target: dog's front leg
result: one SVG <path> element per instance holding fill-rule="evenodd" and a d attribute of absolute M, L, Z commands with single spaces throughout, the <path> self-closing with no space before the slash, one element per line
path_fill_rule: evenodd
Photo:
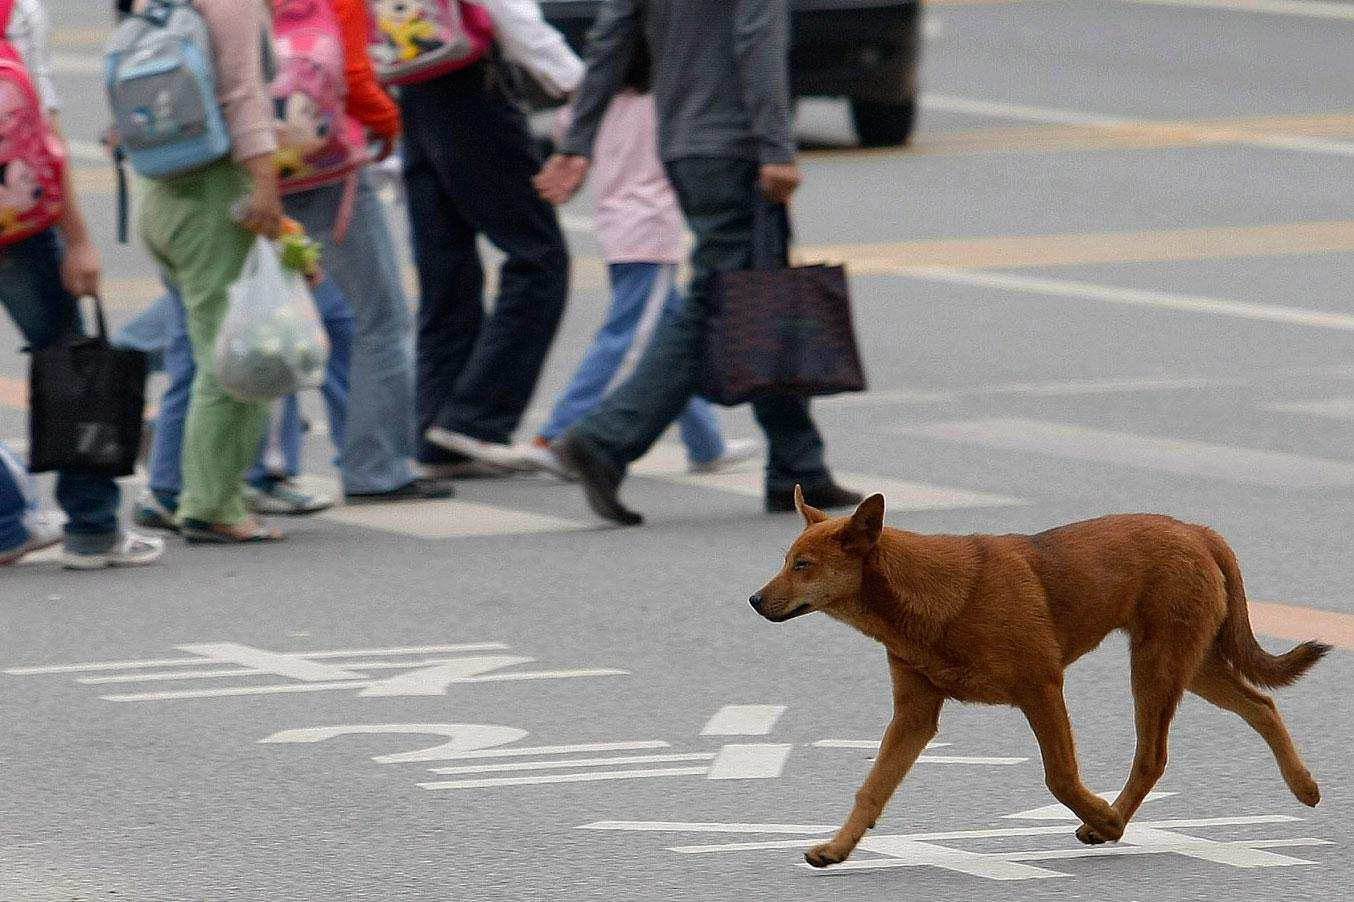
<path fill-rule="evenodd" d="M 847 821 L 830 841 L 805 852 L 805 860 L 814 867 L 823 867 L 845 861 L 868 829 L 872 828 L 895 790 L 937 731 L 939 714 L 944 699 L 928 681 L 889 658 L 894 687 L 894 714 L 882 740 L 880 751 L 865 782 L 856 795 L 855 804 Z"/>

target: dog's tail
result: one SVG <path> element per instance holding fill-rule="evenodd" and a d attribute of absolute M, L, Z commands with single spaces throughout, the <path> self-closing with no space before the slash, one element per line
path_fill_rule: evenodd
<path fill-rule="evenodd" d="M 1235 555 L 1223 538 L 1209 529 L 1205 533 L 1215 561 L 1225 578 L 1227 607 L 1226 616 L 1216 640 L 1223 657 L 1248 679 L 1262 687 L 1277 688 L 1291 684 L 1302 676 L 1330 650 L 1331 646 L 1314 640 L 1303 642 L 1284 654 L 1274 655 L 1267 652 L 1257 642 L 1251 626 L 1243 581 Z"/>

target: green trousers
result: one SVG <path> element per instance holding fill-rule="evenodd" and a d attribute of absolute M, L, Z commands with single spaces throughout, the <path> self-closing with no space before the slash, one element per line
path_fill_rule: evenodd
<path fill-rule="evenodd" d="M 226 159 L 205 169 L 170 180 L 144 182 L 140 229 L 145 243 L 160 264 L 169 283 L 181 292 L 196 368 L 185 427 L 181 461 L 182 489 L 179 501 L 179 519 L 233 526 L 247 518 L 242 477 L 257 457 L 269 415 L 267 404 L 241 402 L 225 392 L 214 374 L 213 353 L 217 336 L 228 311 L 228 288 L 239 276 L 255 237 L 232 220 L 231 206 L 251 189 L 248 174 L 236 164 Z"/>

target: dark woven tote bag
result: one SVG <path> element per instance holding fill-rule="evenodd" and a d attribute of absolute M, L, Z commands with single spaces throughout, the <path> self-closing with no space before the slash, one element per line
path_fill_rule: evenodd
<path fill-rule="evenodd" d="M 57 471 L 116 477 L 132 475 L 141 439 L 148 362 L 143 352 L 110 346 L 101 303 L 94 299 L 97 332 L 94 336 L 68 335 L 49 345 L 32 351 L 30 377 L 30 472 Z"/>
<path fill-rule="evenodd" d="M 710 322 L 706 337 L 703 395 L 718 404 L 731 406 L 771 396 L 810 397 L 865 390 L 866 382 L 856 342 L 845 267 L 838 265 L 788 266 L 789 218 L 785 207 L 759 198 L 754 229 L 753 269 L 717 274 L 712 285 Z"/>

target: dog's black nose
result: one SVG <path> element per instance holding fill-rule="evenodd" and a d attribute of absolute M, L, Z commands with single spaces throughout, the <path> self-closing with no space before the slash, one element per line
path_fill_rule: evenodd
<path fill-rule="evenodd" d="M 758 595 L 752 595 L 749 600 L 750 605 L 756 610 L 760 610 L 763 600 L 762 596 Z"/>

